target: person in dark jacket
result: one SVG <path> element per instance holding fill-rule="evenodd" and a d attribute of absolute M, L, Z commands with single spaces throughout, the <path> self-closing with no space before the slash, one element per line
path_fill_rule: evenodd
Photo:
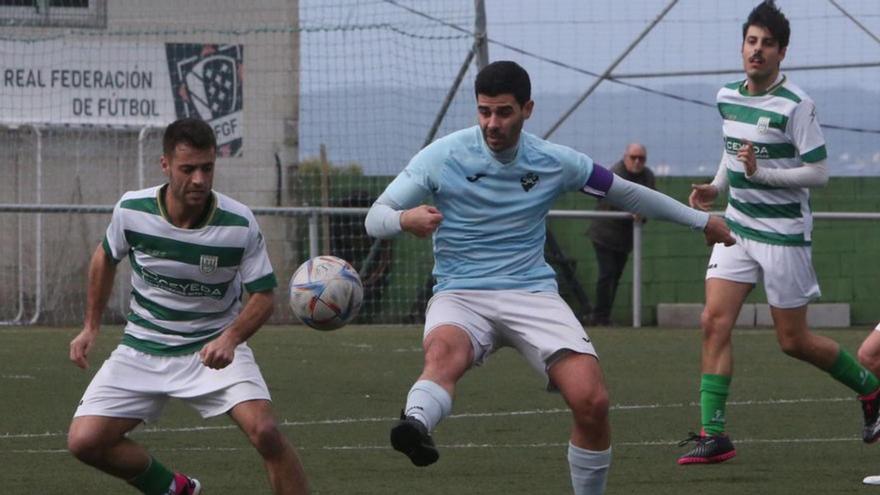
<path fill-rule="evenodd" d="M 595 326 L 608 326 L 612 324 L 610 317 L 619 281 L 627 262 L 629 254 L 633 247 L 633 221 L 645 222 L 643 218 L 634 214 L 632 219 L 601 218 L 593 220 L 589 229 L 589 234 L 595 250 L 599 273 L 596 288 L 596 302 L 590 323 Z M 647 153 L 644 145 L 637 143 L 630 143 L 626 148 L 623 158 L 610 168 L 613 173 L 627 180 L 655 190 L 655 175 L 646 165 Z M 605 200 L 599 199 L 597 211 L 622 211 Z"/>

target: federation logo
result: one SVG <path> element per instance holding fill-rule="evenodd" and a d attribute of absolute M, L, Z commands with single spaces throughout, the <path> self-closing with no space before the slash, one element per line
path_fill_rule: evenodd
<path fill-rule="evenodd" d="M 166 49 L 177 118 L 190 117 L 199 118 L 209 123 L 217 135 L 218 156 L 241 156 L 242 139 L 243 77 L 243 45 L 181 44 L 168 43 Z"/>
<path fill-rule="evenodd" d="M 539 176 L 531 172 L 530 172 L 523 176 L 520 180 L 522 188 L 527 192 L 531 190 L 538 182 L 540 180 Z"/>
<path fill-rule="evenodd" d="M 213 273 L 217 269 L 219 260 L 218 256 L 214 255 L 200 255 L 200 261 L 199 266 L 200 272 L 207 275 Z"/>

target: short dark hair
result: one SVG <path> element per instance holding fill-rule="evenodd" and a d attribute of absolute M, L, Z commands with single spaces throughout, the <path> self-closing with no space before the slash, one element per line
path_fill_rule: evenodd
<path fill-rule="evenodd" d="M 513 61 L 496 61 L 483 68 L 477 75 L 475 82 L 475 95 L 497 96 L 504 94 L 512 94 L 521 107 L 531 99 L 531 85 L 529 76 L 525 69 Z"/>
<path fill-rule="evenodd" d="M 163 151 L 166 156 L 171 156 L 176 148 L 177 144 L 184 143 L 198 150 L 203 150 L 216 149 L 216 137 L 214 131 L 205 121 L 194 118 L 182 118 L 168 125 L 163 134 Z"/>
<path fill-rule="evenodd" d="M 788 46 L 790 37 L 790 28 L 789 21 L 775 4 L 775 0 L 765 0 L 752 10 L 742 28 L 743 36 L 744 41 L 749 26 L 759 26 L 768 29 L 775 39 L 778 41 L 780 48 L 785 48 Z"/>

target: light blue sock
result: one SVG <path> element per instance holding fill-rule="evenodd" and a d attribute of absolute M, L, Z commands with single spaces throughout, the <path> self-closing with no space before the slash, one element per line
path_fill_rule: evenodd
<path fill-rule="evenodd" d="M 415 418 L 425 424 L 429 432 L 433 431 L 439 422 L 450 414 L 452 407 L 452 397 L 445 389 L 436 383 L 428 380 L 419 380 L 411 388 L 408 395 L 404 414 Z"/>
<path fill-rule="evenodd" d="M 603 451 L 593 451 L 577 447 L 569 442 L 568 457 L 574 495 L 600 495 L 604 494 L 611 461 L 611 447 Z"/>

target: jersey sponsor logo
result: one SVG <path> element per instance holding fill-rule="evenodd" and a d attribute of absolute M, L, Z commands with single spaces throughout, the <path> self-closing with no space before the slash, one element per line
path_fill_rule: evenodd
<path fill-rule="evenodd" d="M 767 146 L 756 144 L 752 145 L 756 158 L 762 159 L 766 159 L 770 158 L 770 152 Z M 741 149 L 746 146 L 744 143 L 728 139 L 724 141 L 726 149 L 732 154 L 736 154 Z"/>
<path fill-rule="evenodd" d="M 148 269 L 142 269 L 142 279 L 149 285 L 166 291 L 174 294 L 189 297 L 209 297 L 217 300 L 224 298 L 224 291 L 216 287 L 212 287 L 195 281 L 181 282 L 167 279 L 162 277 Z"/>
<path fill-rule="evenodd" d="M 466 178 L 469 182 L 473 182 L 472 183 L 477 181 L 481 178 L 486 176 L 486 174 L 484 173 L 477 173 L 471 176 L 466 176 Z"/>
<path fill-rule="evenodd" d="M 529 171 L 525 176 L 521 177 L 520 181 L 523 188 L 526 192 L 530 191 L 538 182 L 540 180 L 539 176 Z"/>
<path fill-rule="evenodd" d="M 201 273 L 205 274 L 209 274 L 213 273 L 216 269 L 218 265 L 219 257 L 215 255 L 201 255 L 199 268 Z"/>

